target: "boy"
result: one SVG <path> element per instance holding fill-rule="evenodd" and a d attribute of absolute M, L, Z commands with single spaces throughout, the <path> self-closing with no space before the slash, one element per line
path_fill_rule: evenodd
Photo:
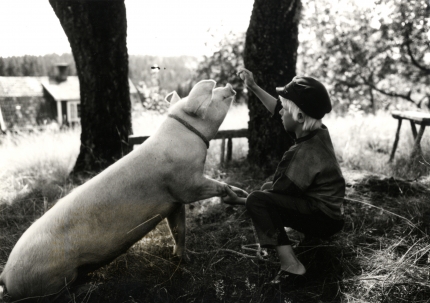
<path fill-rule="evenodd" d="M 302 277 L 306 271 L 305 266 L 296 258 L 284 226 L 290 227 L 309 236 L 328 237 L 341 230 L 343 226 L 343 201 L 345 193 L 345 182 L 336 158 L 328 130 L 322 123 L 323 116 L 331 111 L 331 102 L 325 87 L 318 81 L 309 77 L 295 77 L 288 85 L 276 89 L 280 99 L 274 98 L 255 83 L 252 72 L 242 68 L 238 74 L 248 87 L 261 101 L 272 114 L 274 119 L 281 119 L 285 130 L 296 135 L 295 144 L 283 156 L 278 166 L 274 176 L 273 182 L 265 183 L 260 191 L 254 191 L 247 198 L 240 198 L 234 194 L 224 198 L 224 203 L 237 204 L 243 203 L 246 199 L 246 207 L 252 219 L 261 248 L 275 248 L 280 259 L 281 267 L 277 275 L 268 284 L 275 285 L 279 284 L 281 280 Z"/>

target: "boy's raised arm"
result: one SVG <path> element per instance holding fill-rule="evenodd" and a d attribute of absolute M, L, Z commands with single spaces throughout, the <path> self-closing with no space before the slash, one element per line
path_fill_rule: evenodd
<path fill-rule="evenodd" d="M 273 116 L 275 108 L 276 107 L 277 99 L 272 96 L 260 87 L 258 86 L 254 80 L 252 72 L 244 68 L 238 71 L 238 73 L 237 73 L 244 82 L 247 87 L 259 98 L 263 104 L 269 111 Z"/>

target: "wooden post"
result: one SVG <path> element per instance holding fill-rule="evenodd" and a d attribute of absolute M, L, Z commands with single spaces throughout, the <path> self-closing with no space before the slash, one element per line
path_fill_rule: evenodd
<path fill-rule="evenodd" d="M 222 138 L 221 148 L 220 163 L 221 167 L 224 163 L 225 147 L 225 137 Z"/>
<path fill-rule="evenodd" d="M 392 161 L 394 157 L 395 151 L 396 151 L 399 139 L 399 136 L 402 123 L 402 119 L 400 118 L 398 118 L 398 125 L 395 137 L 395 141 L 394 142 L 393 147 L 389 160 L 389 162 L 393 162 Z"/>
<path fill-rule="evenodd" d="M 231 161 L 232 159 L 232 138 L 230 137 L 228 138 L 227 149 L 227 162 Z"/>

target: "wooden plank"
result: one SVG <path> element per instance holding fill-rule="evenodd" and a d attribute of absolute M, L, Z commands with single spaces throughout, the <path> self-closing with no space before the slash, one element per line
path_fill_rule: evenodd
<path fill-rule="evenodd" d="M 142 143 L 150 137 L 148 136 L 142 136 L 134 135 L 130 135 L 128 138 L 128 142 L 130 146 L 137 145 Z"/>
<path fill-rule="evenodd" d="M 419 112 L 413 111 L 393 111 L 391 114 L 393 118 L 398 119 L 406 119 L 411 120 L 422 125 L 430 125 L 430 113 Z"/>
<path fill-rule="evenodd" d="M 231 138 L 237 138 L 248 137 L 248 129 L 239 129 L 235 130 L 222 130 L 218 131 L 218 132 L 214 138 L 214 139 Z"/>

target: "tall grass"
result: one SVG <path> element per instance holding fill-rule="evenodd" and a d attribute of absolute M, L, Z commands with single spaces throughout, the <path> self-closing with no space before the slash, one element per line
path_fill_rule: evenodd
<path fill-rule="evenodd" d="M 189 251 L 195 262 L 184 267 L 171 257 L 172 239 L 164 221 L 137 243 L 124 255 L 88 276 L 91 285 L 84 299 L 77 299 L 72 302 L 387 302 L 429 302 L 430 288 L 428 272 L 429 261 L 430 207 L 427 193 L 422 184 L 430 185 L 428 164 L 413 163 L 409 161 L 413 140 L 409 124 L 403 125 L 395 162 L 388 162 L 398 122 L 385 112 L 377 115 L 337 117 L 333 115 L 324 118 L 324 123 L 328 126 L 337 156 L 344 170 L 348 184 L 345 211 L 346 224 L 344 230 L 329 243 L 314 246 L 298 245 L 296 249 L 299 257 L 308 269 L 306 285 L 268 290 L 262 286 L 278 269 L 277 256 L 269 255 L 269 262 L 259 262 L 252 256 L 244 257 L 241 245 L 255 243 L 251 221 L 243 208 L 223 205 L 215 198 L 191 204 L 187 208 L 187 219 Z M 67 178 L 79 152 L 79 129 L 4 136 L 0 138 L 0 244 L 0 270 L 12 248 L 24 230 L 60 197 L 73 188 Z M 233 141 L 233 160 L 227 167 L 219 167 L 221 140 L 211 141 L 204 172 L 213 178 L 239 186 L 249 191 L 259 189 L 265 178 L 253 173 L 245 160 L 248 150 L 248 139 L 240 138 Z M 134 112 L 133 117 L 134 134 L 151 135 L 167 116 L 144 112 Z M 247 128 L 248 114 L 246 106 L 237 104 L 230 111 L 220 129 Z M 430 159 L 430 137 L 425 133 L 422 142 L 423 162 Z M 420 182 L 404 182 L 397 179 L 387 179 L 383 176 L 412 179 L 421 176 Z"/>
<path fill-rule="evenodd" d="M 414 142 L 410 125 L 404 121 L 401 128 L 399 144 L 392 163 L 388 163 L 389 158 L 391 153 L 397 127 L 397 120 L 391 117 L 390 113 L 380 112 L 376 115 L 359 115 L 342 117 L 330 116 L 323 120 L 329 129 L 339 162 L 344 166 L 352 169 L 363 170 L 381 174 L 403 178 L 414 179 L 424 176 L 428 176 L 430 172 L 430 167 L 424 163 L 430 159 L 430 136 L 425 134 L 422 139 L 421 145 L 424 156 L 416 161 L 411 161 L 411 153 Z"/>
<path fill-rule="evenodd" d="M 19 196 L 24 195 L 33 188 L 41 188 L 47 191 L 56 191 L 54 184 L 63 185 L 76 160 L 79 150 L 80 142 L 78 129 L 71 129 L 63 131 L 50 131 L 14 134 L 9 134 L 0 138 L 0 204 L 5 202 L 9 203 Z"/>

